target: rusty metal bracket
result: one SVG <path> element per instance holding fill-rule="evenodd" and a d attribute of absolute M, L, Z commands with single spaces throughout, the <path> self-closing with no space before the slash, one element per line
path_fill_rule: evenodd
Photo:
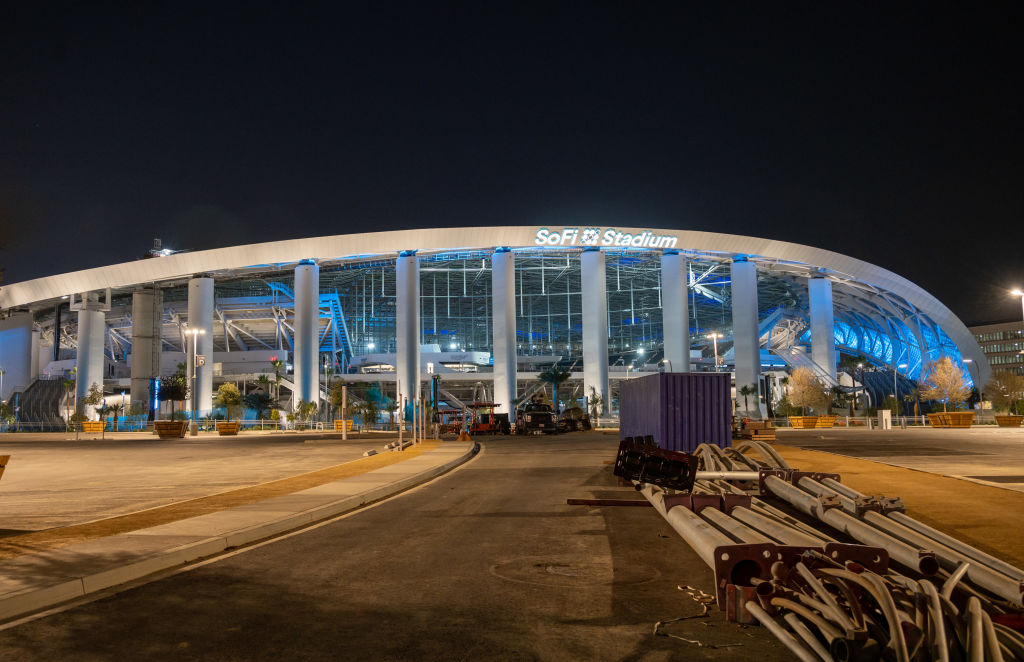
<path fill-rule="evenodd" d="M 777 469 L 761 469 L 759 472 L 758 485 L 760 496 L 773 496 L 772 492 L 765 487 L 765 479 L 769 476 L 774 476 L 788 482 L 791 470 Z"/>
<path fill-rule="evenodd" d="M 827 557 L 841 564 L 848 562 L 856 563 L 873 572 L 884 575 L 889 569 L 889 554 L 884 548 L 855 544 L 830 542 L 825 545 L 824 552 Z"/>
<path fill-rule="evenodd" d="M 757 600 L 756 590 L 754 586 L 748 586 L 729 584 L 726 587 L 726 618 L 728 622 L 735 622 L 744 625 L 750 625 L 758 623 L 756 619 L 746 608 L 746 603 L 749 601 Z"/>
<path fill-rule="evenodd" d="M 614 475 L 629 480 L 656 485 L 660 487 L 685 492 L 691 491 L 695 480 L 698 462 L 696 458 L 687 453 L 662 449 L 648 443 L 643 439 L 625 438 L 620 443 L 613 471 Z"/>
<path fill-rule="evenodd" d="M 776 545 L 768 543 L 724 545 L 716 548 L 714 553 L 717 600 L 720 609 L 727 609 L 727 586 L 731 584 L 739 586 L 751 586 L 754 579 L 769 580 L 771 565 L 775 561 Z"/>
<path fill-rule="evenodd" d="M 736 507 L 750 508 L 751 504 L 752 495 L 746 494 L 737 494 L 727 493 L 721 495 L 722 504 L 722 508 L 727 514 L 731 514 Z"/>

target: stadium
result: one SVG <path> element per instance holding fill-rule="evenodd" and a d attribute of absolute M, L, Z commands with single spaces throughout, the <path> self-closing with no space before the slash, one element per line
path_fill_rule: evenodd
<path fill-rule="evenodd" d="M 16 404 L 19 421 L 62 425 L 71 398 L 81 401 L 94 383 L 110 398 L 159 419 L 169 410 L 159 395 L 159 379 L 186 365 L 186 375 L 195 375 L 195 415 L 210 415 L 219 383 L 233 382 L 246 392 L 276 378 L 278 407 L 324 400 L 331 382 L 375 384 L 398 403 L 425 395 L 432 380 L 444 405 L 455 407 L 483 398 L 505 412 L 545 387 L 538 375 L 553 365 L 569 373 L 559 397 L 567 402 L 594 398 L 605 414 L 615 416 L 619 381 L 654 371 L 729 371 L 737 388 L 754 387 L 757 397 L 736 400 L 744 415 L 770 415 L 787 369 L 806 366 L 828 385 L 863 391 L 872 402 L 909 392 L 928 362 L 948 355 L 971 383 L 986 383 L 991 369 L 970 331 L 937 298 L 895 273 L 844 255 L 799 244 L 718 233 L 645 228 L 512 226 L 423 229 L 316 237 L 189 252 L 155 249 L 148 258 L 6 285 L 0 291 L 0 366 L 4 371 L 1 397 Z M 836 372 L 841 354 L 863 365 L 857 376 Z"/>

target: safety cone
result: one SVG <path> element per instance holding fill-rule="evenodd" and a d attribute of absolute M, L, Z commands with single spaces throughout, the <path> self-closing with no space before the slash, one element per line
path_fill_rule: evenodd
<path fill-rule="evenodd" d="M 459 436 L 457 441 L 461 441 L 470 442 L 471 440 L 470 436 L 466 430 L 463 430 Z"/>

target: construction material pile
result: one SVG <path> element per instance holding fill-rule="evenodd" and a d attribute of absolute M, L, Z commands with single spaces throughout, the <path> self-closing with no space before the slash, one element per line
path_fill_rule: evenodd
<path fill-rule="evenodd" d="M 614 473 L 631 481 L 715 573 L 717 602 L 731 621 L 764 624 L 799 660 L 1024 660 L 1024 635 L 1020 634 L 1024 575 L 1022 570 L 907 516 L 900 499 L 865 495 L 842 484 L 839 474 L 794 471 L 772 447 L 757 441 L 742 442 L 732 449 L 702 444 L 691 454 L 660 450 L 647 439 L 625 439 L 620 446 Z"/>

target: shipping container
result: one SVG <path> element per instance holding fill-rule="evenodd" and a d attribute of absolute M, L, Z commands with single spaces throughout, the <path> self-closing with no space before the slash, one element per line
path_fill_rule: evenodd
<path fill-rule="evenodd" d="M 651 375 L 622 380 L 620 384 L 619 404 L 620 416 L 620 438 L 652 436 L 659 447 L 670 450 L 692 452 L 699 444 L 706 443 L 725 448 L 731 445 L 731 375 L 727 373 L 660 373 Z"/>

